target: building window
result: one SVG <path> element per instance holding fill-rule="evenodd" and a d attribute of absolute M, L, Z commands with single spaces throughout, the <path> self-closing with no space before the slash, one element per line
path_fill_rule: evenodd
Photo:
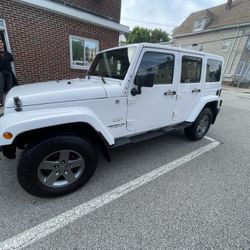
<path fill-rule="evenodd" d="M 182 66 L 181 79 L 181 83 L 199 83 L 201 79 L 202 61 L 202 59 L 200 58 L 188 56 L 183 56 L 182 61 Z"/>
<path fill-rule="evenodd" d="M 155 77 L 154 78 L 154 84 L 171 84 L 173 80 L 174 64 L 174 55 L 170 54 L 155 52 L 146 52 L 143 57 L 137 74 L 137 77 L 144 77 L 149 73 L 153 73 Z"/>
<path fill-rule="evenodd" d="M 204 52 L 205 48 L 205 44 L 199 44 L 198 49 L 198 51 L 203 52 Z"/>
<path fill-rule="evenodd" d="M 5 47 L 9 52 L 11 52 L 10 47 L 8 36 L 6 28 L 5 21 L 2 19 L 0 19 L 0 39 L 2 39 L 4 41 Z"/>
<path fill-rule="evenodd" d="M 8 35 L 6 27 L 5 20 L 1 19 L 0 20 L 0 38 L 4 43 L 5 50 L 6 50 L 11 53 L 11 51 Z M 12 69 L 15 74 L 15 71 L 14 62 L 11 62 Z"/>
<path fill-rule="evenodd" d="M 198 18 L 200 19 L 196 19 L 194 22 L 194 31 L 199 31 L 204 29 L 205 27 L 206 18 Z"/>
<path fill-rule="evenodd" d="M 245 65 L 246 63 L 242 61 L 241 61 L 239 65 L 238 66 L 236 73 L 236 76 L 241 76 Z"/>
<path fill-rule="evenodd" d="M 247 45 L 247 50 L 250 50 L 250 40 L 249 38 Z"/>
<path fill-rule="evenodd" d="M 3 20 L 0 20 L 0 30 L 5 30 L 5 25 Z"/>
<path fill-rule="evenodd" d="M 223 51 L 228 51 L 230 46 L 231 41 L 230 43 L 230 41 L 226 41 L 223 43 L 222 50 Z"/>
<path fill-rule="evenodd" d="M 219 82 L 221 78 L 222 66 L 222 62 L 218 60 L 210 59 L 208 59 L 207 64 L 206 78 L 206 82 Z"/>
<path fill-rule="evenodd" d="M 71 68 L 78 69 L 88 69 L 90 66 L 99 50 L 99 42 L 95 40 L 74 36 L 70 36 L 70 50 L 71 64 Z"/>
<path fill-rule="evenodd" d="M 250 66 L 250 63 L 246 64 L 242 72 L 242 76 L 245 77 L 247 76 Z"/>

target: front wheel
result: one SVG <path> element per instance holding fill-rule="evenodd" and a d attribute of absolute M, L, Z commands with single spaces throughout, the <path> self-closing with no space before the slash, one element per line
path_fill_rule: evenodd
<path fill-rule="evenodd" d="M 18 180 L 21 186 L 29 193 L 40 197 L 55 197 L 67 194 L 77 189 L 86 184 L 93 174 L 96 168 L 97 163 L 97 159 L 95 151 L 92 145 L 87 141 L 81 137 L 65 135 L 66 136 L 61 135 L 50 138 L 44 139 L 30 145 L 26 148 L 23 151 L 19 161 L 17 173 Z"/>
<path fill-rule="evenodd" d="M 204 108 L 206 109 L 203 109 L 195 121 L 191 126 L 184 129 L 184 134 L 185 132 L 186 137 L 192 140 L 198 140 L 204 137 L 209 129 L 212 121 L 212 113 L 210 109 L 208 108 Z"/>

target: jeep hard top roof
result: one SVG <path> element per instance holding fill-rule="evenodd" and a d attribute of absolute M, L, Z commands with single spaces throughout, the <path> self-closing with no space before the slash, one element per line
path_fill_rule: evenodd
<path fill-rule="evenodd" d="M 200 55 L 209 57 L 218 59 L 219 60 L 224 61 L 224 58 L 220 56 L 213 54 L 206 53 L 192 50 L 188 49 L 178 48 L 180 47 L 174 47 L 166 45 L 159 44 L 145 43 L 141 43 L 137 44 L 133 44 L 122 46 L 116 47 L 101 51 L 100 52 L 110 51 L 111 50 L 125 48 L 132 47 L 136 47 L 140 49 L 147 48 L 155 49 L 159 49 L 175 51 L 180 52 L 187 53 L 195 55 Z"/>

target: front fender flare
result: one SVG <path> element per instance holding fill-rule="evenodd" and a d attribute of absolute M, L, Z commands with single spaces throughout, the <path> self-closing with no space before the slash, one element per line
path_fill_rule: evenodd
<path fill-rule="evenodd" d="M 114 139 L 110 132 L 109 132 L 107 128 L 92 110 L 88 108 L 84 107 L 70 107 L 68 108 L 60 108 L 28 111 L 14 113 L 10 113 L 0 118 L 0 129 L 1 133 L 0 138 L 0 145 L 10 145 L 19 134 L 33 130 L 48 127 L 72 123 L 81 122 L 87 123 L 91 126 L 99 133 L 105 138 L 109 145 L 114 145 Z M 9 132 L 13 134 L 13 138 L 9 140 L 4 139 L 2 136 L 4 132 Z"/>

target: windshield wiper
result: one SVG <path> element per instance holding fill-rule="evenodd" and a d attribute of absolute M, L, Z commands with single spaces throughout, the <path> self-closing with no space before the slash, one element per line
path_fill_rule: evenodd
<path fill-rule="evenodd" d="M 106 82 L 103 75 L 101 75 L 101 78 L 104 84 L 106 84 Z"/>
<path fill-rule="evenodd" d="M 106 82 L 103 75 L 99 73 L 100 74 L 96 74 L 92 73 L 92 75 L 91 73 L 87 75 L 89 80 L 91 75 L 95 76 L 97 76 L 101 77 L 102 80 L 104 84 L 108 83 Z"/>

